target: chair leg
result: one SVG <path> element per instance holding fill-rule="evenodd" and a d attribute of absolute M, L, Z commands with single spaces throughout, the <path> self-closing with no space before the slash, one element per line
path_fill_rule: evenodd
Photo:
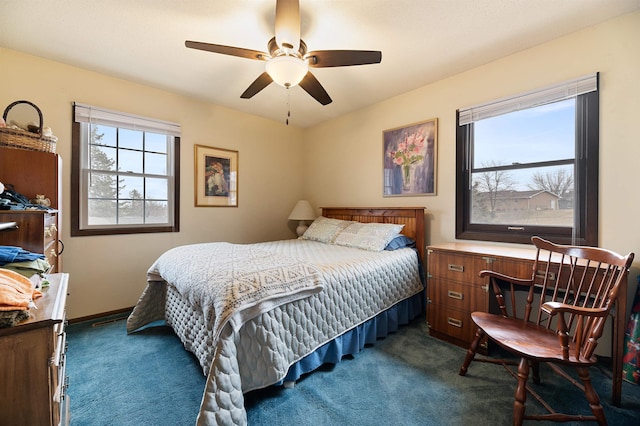
<path fill-rule="evenodd" d="M 605 417 L 604 411 L 597 393 L 593 387 L 591 381 L 588 368 L 582 367 L 577 367 L 577 371 L 580 378 L 584 386 L 584 390 L 587 401 L 588 400 L 591 410 L 596 418 L 599 425 L 607 425 L 607 421 Z"/>
<path fill-rule="evenodd" d="M 539 362 L 535 361 L 531 361 L 532 374 L 533 372 L 532 377 L 534 383 L 536 384 L 540 384 L 540 376 L 539 371 L 540 373 L 539 366 Z"/>
<path fill-rule="evenodd" d="M 484 333 L 482 329 L 478 328 L 476 334 L 475 338 L 471 344 L 466 354 L 464 362 L 459 371 L 459 375 L 464 376 L 466 375 L 468 368 L 470 364 L 473 360 L 477 351 L 477 349 L 481 339 L 484 337 Z"/>
<path fill-rule="evenodd" d="M 525 406 L 527 395 L 526 383 L 529 375 L 529 361 L 525 358 L 521 358 L 518 368 L 517 378 L 518 382 L 517 388 L 515 393 L 515 397 L 513 413 L 513 426 L 521 426 L 524 420 Z"/>

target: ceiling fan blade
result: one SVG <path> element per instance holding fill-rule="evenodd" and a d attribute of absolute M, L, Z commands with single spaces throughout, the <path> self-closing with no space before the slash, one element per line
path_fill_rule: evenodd
<path fill-rule="evenodd" d="M 381 63 L 382 53 L 379 51 L 357 50 L 316 50 L 308 53 L 305 57 L 310 67 L 335 67 L 361 65 Z"/>
<path fill-rule="evenodd" d="M 244 99 L 249 99 L 255 95 L 267 86 L 273 81 L 267 72 L 263 72 L 242 94 L 240 97 Z"/>
<path fill-rule="evenodd" d="M 300 46 L 300 15 L 299 0 L 276 0 L 275 30 L 275 35 L 276 43 L 282 50 L 292 52 L 297 52 Z"/>
<path fill-rule="evenodd" d="M 327 105 L 333 101 L 318 80 L 309 71 L 299 84 L 306 92 L 323 105 Z"/>
<path fill-rule="evenodd" d="M 185 41 L 185 45 L 187 48 L 191 48 L 210 52 L 257 60 L 267 61 L 270 57 L 268 53 L 253 50 L 235 47 L 194 41 Z"/>

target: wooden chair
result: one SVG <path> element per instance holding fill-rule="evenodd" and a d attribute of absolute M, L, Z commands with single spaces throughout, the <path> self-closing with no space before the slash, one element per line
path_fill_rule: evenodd
<path fill-rule="evenodd" d="M 591 383 L 588 369 L 597 362 L 594 351 L 603 332 L 604 324 L 621 288 L 625 291 L 628 271 L 634 257 L 633 252 L 623 257 L 611 251 L 599 248 L 557 245 L 536 236 L 531 239 L 537 250 L 531 277 L 526 279 L 511 277 L 492 271 L 480 271 L 480 277 L 489 277 L 501 314 L 474 312 L 471 317 L 478 328 L 475 339 L 470 345 L 459 374 L 464 376 L 472 360 L 502 364 L 517 380 L 513 413 L 513 425 L 521 425 L 524 419 L 558 421 L 596 421 L 601 425 L 606 425 L 606 418 L 598 396 Z M 534 383 L 540 383 L 539 366 L 541 362 L 547 363 L 555 371 L 583 390 L 594 416 L 573 415 L 555 412 L 527 383 L 531 367 Z M 475 358 L 479 344 L 485 336 L 508 352 L 520 358 L 516 374 L 509 366 L 517 363 L 491 358 Z M 543 415 L 524 415 L 527 391 L 550 412 Z M 582 384 L 567 374 L 560 366 L 575 367 Z M 501 285 L 509 291 L 510 306 L 507 307 Z"/>

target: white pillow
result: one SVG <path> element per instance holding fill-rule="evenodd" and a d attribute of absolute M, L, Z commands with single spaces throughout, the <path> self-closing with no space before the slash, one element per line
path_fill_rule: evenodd
<path fill-rule="evenodd" d="M 316 218 L 301 237 L 302 239 L 311 240 L 327 243 L 333 243 L 337 235 L 345 228 L 355 222 L 329 218 L 321 216 Z"/>
<path fill-rule="evenodd" d="M 382 251 L 386 247 L 388 243 L 400 233 L 404 226 L 403 224 L 360 223 L 356 222 L 351 224 L 342 230 L 335 239 L 334 243 L 337 245 L 352 247 L 373 251 Z"/>

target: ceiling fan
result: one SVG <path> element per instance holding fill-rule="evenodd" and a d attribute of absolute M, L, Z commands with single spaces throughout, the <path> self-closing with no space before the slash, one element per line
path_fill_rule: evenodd
<path fill-rule="evenodd" d="M 265 71 L 242 93 L 241 98 L 251 98 L 274 81 L 281 86 L 288 88 L 299 84 L 306 92 L 323 105 L 330 104 L 332 100 L 324 88 L 309 70 L 309 68 L 336 67 L 381 63 L 381 52 L 366 50 L 318 50 L 308 52 L 306 44 L 300 37 L 300 15 L 299 0 L 276 0 L 275 35 L 268 43 L 268 53 L 243 48 L 192 41 L 186 41 L 185 46 L 190 48 L 267 62 Z"/>

